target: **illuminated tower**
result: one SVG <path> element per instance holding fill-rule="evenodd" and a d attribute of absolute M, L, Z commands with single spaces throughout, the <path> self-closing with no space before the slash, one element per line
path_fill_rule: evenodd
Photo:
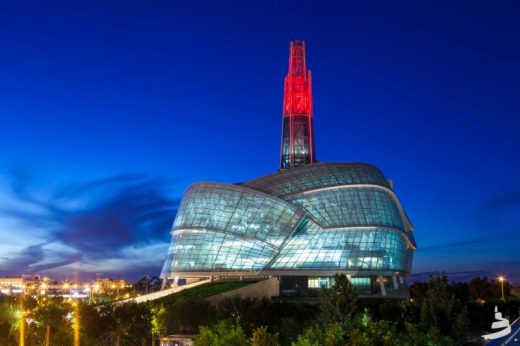
<path fill-rule="evenodd" d="M 306 69 L 305 44 L 303 41 L 291 41 L 290 46 L 289 69 L 285 78 L 284 87 L 283 121 L 282 130 L 281 157 L 281 169 L 287 169 L 314 163 L 315 159 L 314 152 L 314 145 L 312 119 L 312 90 L 311 71 Z"/>

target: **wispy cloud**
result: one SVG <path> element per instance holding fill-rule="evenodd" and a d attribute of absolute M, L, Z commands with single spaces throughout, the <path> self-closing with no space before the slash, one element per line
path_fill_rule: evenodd
<path fill-rule="evenodd" d="M 423 247 L 419 247 L 417 251 L 424 252 L 429 252 L 449 249 L 454 248 L 461 248 L 474 246 L 484 244 L 489 244 L 490 241 L 499 240 L 500 242 L 500 238 L 496 238 L 496 233 L 492 236 L 484 236 L 476 238 L 470 238 L 466 239 L 449 241 L 425 246 Z"/>
<path fill-rule="evenodd" d="M 520 207 L 520 189 L 514 189 L 506 192 L 496 197 L 490 201 L 488 205 L 495 208 L 500 209 L 507 208 L 515 206 Z"/>
<path fill-rule="evenodd" d="M 475 277 L 480 276 L 489 276 L 490 273 L 480 270 L 478 271 L 473 271 L 451 272 L 444 272 L 436 271 L 424 272 L 416 273 L 412 274 L 408 280 L 407 279 L 408 283 L 419 282 L 423 282 L 428 281 L 430 277 L 433 277 L 441 275 L 446 275 L 450 281 L 461 282 L 468 281 Z"/>
<path fill-rule="evenodd" d="M 513 186 L 506 191 L 503 191 L 483 201 L 475 211 L 475 218 L 481 226 L 488 228 L 491 231 L 495 231 L 500 229 L 508 231 L 509 236 L 519 237 L 520 221 L 518 217 L 518 213 L 520 210 L 520 188 Z"/>
<path fill-rule="evenodd" d="M 4 203 L 0 203 L 0 236 L 2 240 L 0 247 L 0 275 L 49 271 L 68 275 L 67 271 L 74 270 L 81 273 L 101 272 L 104 268 L 109 272 L 135 276 L 156 266 L 155 272 L 159 271 L 170 237 L 169 231 L 180 200 L 168 197 L 170 182 L 150 178 L 144 175 L 131 175 L 127 174 L 81 183 L 55 186 L 34 184 L 29 175 L 19 172 L 15 172 L 7 176 L 0 187 L 5 193 Z M 20 247 L 20 240 L 24 238 L 32 240 L 24 243 L 31 245 Z M 12 224 L 16 226 L 3 229 L 2 225 Z"/>

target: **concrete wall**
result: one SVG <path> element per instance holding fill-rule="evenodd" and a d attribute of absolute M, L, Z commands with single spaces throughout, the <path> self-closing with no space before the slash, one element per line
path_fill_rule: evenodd
<path fill-rule="evenodd" d="M 274 296 L 275 297 L 279 297 L 279 282 L 278 278 L 273 277 L 273 278 L 266 279 L 253 284 L 248 285 L 244 287 L 229 291 L 216 295 L 204 299 L 212 304 L 218 303 L 226 298 L 238 296 L 244 298 L 255 298 L 260 299 L 265 298 L 269 299 Z"/>

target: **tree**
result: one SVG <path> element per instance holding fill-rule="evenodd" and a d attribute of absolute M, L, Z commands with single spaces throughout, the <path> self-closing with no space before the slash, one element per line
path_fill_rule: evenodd
<path fill-rule="evenodd" d="M 455 301 L 453 296 L 448 292 L 447 277 L 445 276 L 437 276 L 435 277 L 431 277 L 428 286 L 427 292 L 422 304 L 420 325 L 422 329 L 427 331 L 434 328 L 442 334 L 448 335 L 451 330 L 450 324 L 452 319 Z"/>
<path fill-rule="evenodd" d="M 134 303 L 127 303 L 123 304 L 114 304 L 102 306 L 100 313 L 103 322 L 107 327 L 107 332 L 102 339 L 98 341 L 100 345 L 110 345 L 121 346 L 141 344 L 145 343 L 151 336 L 151 314 L 147 305 Z"/>
<path fill-rule="evenodd" d="M 476 300 L 484 300 L 492 298 L 494 296 L 493 291 L 493 286 L 487 277 L 476 277 L 471 279 L 468 285 L 468 291 L 471 296 Z"/>
<path fill-rule="evenodd" d="M 190 297 L 178 297 L 178 298 L 165 302 L 164 305 L 165 310 L 164 315 L 164 320 L 166 332 L 171 334 L 178 333 L 183 333 L 192 334 L 196 333 L 200 326 L 205 325 L 209 325 L 215 322 L 214 308 L 209 304 L 201 299 Z"/>
<path fill-rule="evenodd" d="M 344 326 L 339 323 L 333 323 L 328 326 L 325 336 L 325 345 L 328 346 L 343 346 L 346 335 L 346 330 L 345 332 Z"/>
<path fill-rule="evenodd" d="M 322 328 L 322 326 L 314 322 L 304 333 L 305 334 L 300 335 L 296 341 L 292 343 L 292 346 L 321 346 L 323 341 L 325 338 L 325 333 Z"/>
<path fill-rule="evenodd" d="M 78 311 L 79 309 L 80 333 L 80 344 L 83 346 L 98 346 L 99 344 L 98 340 L 102 340 L 109 332 L 110 323 L 107 323 L 108 316 L 100 315 L 108 310 L 102 308 L 100 312 L 98 307 L 83 302 L 79 304 Z"/>
<path fill-rule="evenodd" d="M 468 301 L 469 295 L 469 287 L 468 283 L 462 282 L 459 282 L 451 284 L 451 289 L 457 301 L 461 303 L 465 303 Z"/>
<path fill-rule="evenodd" d="M 456 345 L 450 337 L 446 336 L 435 335 L 422 333 L 415 325 L 410 323 L 406 323 L 405 330 L 399 337 L 399 341 L 395 343 L 400 345 L 407 346 L 426 345 L 449 346 Z"/>
<path fill-rule="evenodd" d="M 499 299 L 503 298 L 502 297 L 502 286 L 503 284 L 504 296 L 504 297 L 508 297 L 512 295 L 512 293 L 513 287 L 511 283 L 505 280 L 502 284 L 499 280 L 491 280 L 492 289 L 493 297 Z"/>
<path fill-rule="evenodd" d="M 18 335 L 18 329 L 20 317 L 20 310 L 14 305 L 12 300 L 8 297 L 4 297 L 0 296 L 0 345 L 17 345 L 18 343 L 17 339 Z"/>
<path fill-rule="evenodd" d="M 424 282 L 414 282 L 410 287 L 410 295 L 412 299 L 416 299 L 418 300 L 422 299 L 426 297 L 426 293 L 428 288 L 428 284 Z"/>
<path fill-rule="evenodd" d="M 366 326 L 362 323 L 357 323 L 357 325 L 349 330 L 349 334 L 348 345 L 359 346 L 379 345 L 383 346 L 390 345 L 397 345 L 398 334 L 396 330 L 395 324 L 384 320 L 367 322 Z"/>
<path fill-rule="evenodd" d="M 230 319 L 241 325 L 246 335 L 251 335 L 255 329 L 261 326 L 267 326 L 270 333 L 278 333 L 280 342 L 285 345 L 289 344 L 297 339 L 298 335 L 302 334 L 308 324 L 319 312 L 319 306 L 299 303 L 291 303 L 287 302 L 273 301 L 266 299 L 257 299 L 234 297 L 225 299 L 216 306 L 216 320 Z"/>
<path fill-rule="evenodd" d="M 152 337 L 154 340 L 166 335 L 167 331 L 167 313 L 166 309 L 163 304 L 159 304 L 150 308 L 151 313 Z"/>
<path fill-rule="evenodd" d="M 358 312 L 358 296 L 348 278 L 343 274 L 339 275 L 337 273 L 334 277 L 334 283 L 330 290 L 322 290 L 321 295 L 321 313 L 320 318 L 325 327 L 333 323 L 339 323 L 346 327 L 351 320 L 355 317 Z"/>
<path fill-rule="evenodd" d="M 461 309 L 456 306 L 455 297 L 450 291 L 447 282 L 447 278 L 444 274 L 443 276 L 432 277 L 428 283 L 428 288 L 426 296 L 423 300 L 421 308 L 421 316 L 419 325 L 425 332 L 448 336 L 452 336 L 458 341 L 464 341 L 468 327 L 467 313 L 465 309 Z"/>
<path fill-rule="evenodd" d="M 318 317 L 317 323 L 313 323 L 293 344 L 293 346 L 312 346 L 324 344 L 328 346 L 344 345 L 348 333 L 347 332 L 354 320 L 358 315 L 359 310 L 358 301 L 358 296 L 346 275 L 337 273 L 334 277 L 334 283 L 330 289 L 323 289 L 320 293 L 321 300 L 320 313 Z"/>
<path fill-rule="evenodd" d="M 251 339 L 251 346 L 276 346 L 280 344 L 279 341 L 278 334 L 273 334 L 269 332 L 267 326 L 263 326 L 256 328 L 253 332 Z"/>
<path fill-rule="evenodd" d="M 34 336 L 36 340 L 45 340 L 48 332 L 49 334 L 51 345 L 63 345 L 72 343 L 73 332 L 70 313 L 71 311 L 70 306 L 64 305 L 61 300 L 49 300 L 44 304 L 42 303 L 34 310 L 30 316 L 34 321 L 33 325 L 31 328 L 31 333 L 27 333 L 30 337 Z"/>
<path fill-rule="evenodd" d="M 300 322 L 294 317 L 281 317 L 279 326 L 274 326 L 275 328 L 277 327 L 279 331 L 281 344 L 285 345 L 289 345 L 293 342 L 297 340 L 298 336 L 304 331 L 304 323 Z"/>
<path fill-rule="evenodd" d="M 195 346 L 212 346 L 217 345 L 217 344 L 219 337 L 213 330 L 211 327 L 203 326 L 202 325 L 199 329 L 199 333 L 198 334 L 195 338 L 194 343 Z"/>
<path fill-rule="evenodd" d="M 194 346 L 242 346 L 247 344 L 247 339 L 245 334 L 240 325 L 235 326 L 233 323 L 227 320 L 224 320 L 211 327 L 207 327 L 203 326 L 199 328 L 199 333 L 194 341 Z"/>

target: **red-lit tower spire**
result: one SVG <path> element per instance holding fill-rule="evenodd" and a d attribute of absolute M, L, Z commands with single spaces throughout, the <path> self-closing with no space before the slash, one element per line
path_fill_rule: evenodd
<path fill-rule="evenodd" d="M 285 78 L 284 89 L 283 121 L 282 130 L 281 159 L 281 169 L 287 169 L 314 163 L 315 159 L 314 154 L 314 144 L 312 120 L 312 94 L 311 71 L 306 69 L 305 44 L 303 41 L 291 41 L 290 46 L 289 71 Z"/>

